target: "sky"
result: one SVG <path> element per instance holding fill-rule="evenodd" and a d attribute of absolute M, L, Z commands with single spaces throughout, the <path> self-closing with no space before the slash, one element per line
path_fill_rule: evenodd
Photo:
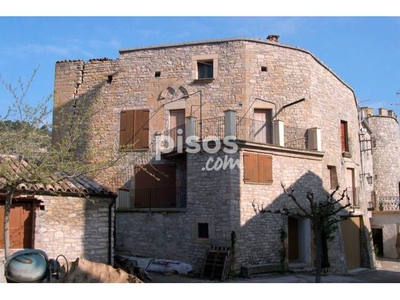
<path fill-rule="evenodd" d="M 341 6 L 327 6 L 335 14 L 329 15 L 325 9 L 304 11 L 302 6 L 297 6 L 298 13 L 284 7 L 273 10 L 268 9 L 265 13 L 261 8 L 248 12 L 245 7 L 233 9 L 231 13 L 218 6 L 213 15 L 207 15 L 210 9 L 197 15 L 183 9 L 185 3 L 171 2 L 168 7 L 156 2 L 152 5 L 159 8 L 152 11 L 150 5 L 141 9 L 121 9 L 116 11 L 109 9 L 110 14 L 103 13 L 102 5 L 83 5 L 74 0 L 67 7 L 83 7 L 83 11 L 75 10 L 71 13 L 65 6 L 29 11 L 29 6 L 19 13 L 17 0 L 11 8 L 2 11 L 0 17 L 0 75 L 5 82 L 16 86 L 19 76 L 24 83 L 29 80 L 34 70 L 38 69 L 28 96 L 29 101 L 33 103 L 52 94 L 54 85 L 54 73 L 56 61 L 63 60 L 103 58 L 118 59 L 120 49 L 205 40 L 231 38 L 257 38 L 264 39 L 270 34 L 280 35 L 280 43 L 303 48 L 312 53 L 332 70 L 354 90 L 359 103 L 363 106 L 392 109 L 400 116 L 400 10 L 388 7 L 382 12 L 366 6 L 362 9 L 355 7 L 348 11 L 336 9 Z M 11 99 L 4 87 L 0 85 L 0 116 Z M 113 0 L 107 7 L 118 6 L 119 0 Z M 208 0 L 202 2 L 205 7 Z"/>
<path fill-rule="evenodd" d="M 119 55 L 118 49 L 215 39 L 236 38 L 257 38 L 264 39 L 270 34 L 279 34 L 281 43 L 302 48 L 311 52 L 331 69 L 352 88 L 362 106 L 383 107 L 394 110 L 400 117 L 400 6 L 394 6 L 395 0 L 364 1 L 353 4 L 349 0 L 323 1 L 273 1 L 278 3 L 250 0 L 241 3 L 226 1 L 224 5 L 216 1 L 205 0 L 194 2 L 180 0 L 168 1 L 148 1 L 144 3 L 116 0 L 107 2 L 77 1 L 25 1 L 13 0 L 3 4 L 0 13 L 0 75 L 5 82 L 16 85 L 19 77 L 25 82 L 29 80 L 34 70 L 39 69 L 27 97 L 31 104 L 53 93 L 55 63 L 60 60 L 104 58 L 116 59 Z M 0 116 L 11 99 L 10 94 L 0 85 Z M 362 288 L 370 294 L 375 291 L 377 297 L 382 291 Z M 360 289 L 347 289 L 346 294 L 355 290 L 360 297 Z M 303 292 L 310 299 L 310 292 Z M 325 293 L 324 298 L 331 296 Z"/>

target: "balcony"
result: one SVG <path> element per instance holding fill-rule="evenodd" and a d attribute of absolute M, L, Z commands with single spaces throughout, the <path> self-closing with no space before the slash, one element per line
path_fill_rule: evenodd
<path fill-rule="evenodd" d="M 284 125 L 282 121 L 276 120 L 269 122 L 262 121 L 254 119 L 236 116 L 236 112 L 231 110 L 225 111 L 225 116 L 206 119 L 199 121 L 192 117 L 186 118 L 186 136 L 197 136 L 198 140 L 205 140 L 211 137 L 222 139 L 227 136 L 236 136 L 237 140 L 255 143 L 278 146 L 295 149 L 321 151 L 321 130 L 318 128 L 298 128 Z"/>
<path fill-rule="evenodd" d="M 397 196 L 379 196 L 376 202 L 373 206 L 374 206 L 374 211 L 379 211 L 400 212 L 400 207 L 398 202 L 399 197 Z"/>

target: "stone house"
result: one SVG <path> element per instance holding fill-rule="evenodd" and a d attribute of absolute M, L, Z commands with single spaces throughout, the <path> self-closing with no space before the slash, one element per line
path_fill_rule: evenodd
<path fill-rule="evenodd" d="M 68 261 L 73 261 L 80 257 L 96 262 L 111 263 L 113 254 L 113 236 L 114 212 L 111 205 L 115 205 L 116 195 L 108 189 L 85 177 L 81 176 L 77 178 L 66 179 L 59 181 L 53 180 L 43 184 L 21 184 L 15 194 L 10 213 L 10 241 L 12 253 L 24 249 L 40 249 L 46 252 L 49 258 L 56 258 L 60 255 L 64 255 Z M 0 257 L 4 257 L 4 229 L 5 189 L 0 180 Z"/>
<path fill-rule="evenodd" d="M 280 264 L 283 244 L 287 246 L 284 261 L 312 267 L 314 263 L 313 239 L 309 221 L 272 214 L 257 214 L 257 207 L 272 209 L 293 208 L 293 204 L 283 193 L 282 185 L 295 187 L 298 198 L 304 199 L 306 192 L 311 190 L 318 199 L 323 199 L 337 187 L 347 189 L 351 206 L 346 212 L 347 218 L 340 222 L 334 239 L 329 245 L 330 272 L 342 272 L 362 266 L 373 267 L 365 193 L 361 191 L 358 107 L 354 92 L 346 83 L 309 51 L 279 43 L 278 36 L 270 36 L 265 40 L 246 38 L 205 41 L 119 50 L 120 55 L 116 60 L 106 59 L 60 61 L 56 63 L 54 110 L 54 124 L 62 129 L 59 110 L 77 105 L 99 108 L 97 113 L 85 123 L 94 131 L 81 147 L 91 150 L 105 146 L 111 154 L 125 152 L 125 159 L 102 174 L 97 180 L 118 193 L 115 226 L 115 251 L 119 254 L 175 260 L 190 263 L 196 272 L 201 272 L 206 251 L 213 246 L 234 247 L 234 268 L 237 272 L 244 266 Z M 63 136 L 61 131 L 52 133 L 54 141 Z M 282 230 L 288 237 L 282 242 L 280 238 Z M 93 160 L 101 161 L 100 155 Z"/>
<path fill-rule="evenodd" d="M 400 146 L 400 140 L 398 119 L 394 111 L 380 108 L 377 115 L 372 108 L 366 107 L 362 109 L 362 120 L 370 127 L 371 132 L 367 149 L 372 160 L 372 184 L 373 188 L 371 200 L 369 206 L 375 251 L 380 256 L 391 258 L 400 258 L 400 206 L 399 202 L 400 196 L 400 158 L 399 154 Z"/>

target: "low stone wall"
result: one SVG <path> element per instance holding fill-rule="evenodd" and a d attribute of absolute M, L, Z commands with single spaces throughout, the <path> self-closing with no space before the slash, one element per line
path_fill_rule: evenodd
<path fill-rule="evenodd" d="M 55 258 L 59 255 L 64 255 L 69 261 L 76 260 L 76 258 L 81 257 L 94 262 L 100 262 L 107 263 L 109 256 L 109 205 L 113 199 L 109 198 L 92 198 L 88 199 L 81 197 L 41 196 L 37 198 L 42 199 L 42 209 L 35 211 L 35 222 L 34 247 L 45 251 L 49 258 Z"/>

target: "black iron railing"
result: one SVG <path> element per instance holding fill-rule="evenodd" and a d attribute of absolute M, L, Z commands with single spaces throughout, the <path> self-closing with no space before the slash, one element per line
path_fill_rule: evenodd
<path fill-rule="evenodd" d="M 119 191 L 118 204 L 118 209 L 137 208 L 182 208 L 186 206 L 186 189 L 177 187 L 179 188 L 161 188 L 143 189 L 139 188 L 130 190 L 127 189 Z"/>

